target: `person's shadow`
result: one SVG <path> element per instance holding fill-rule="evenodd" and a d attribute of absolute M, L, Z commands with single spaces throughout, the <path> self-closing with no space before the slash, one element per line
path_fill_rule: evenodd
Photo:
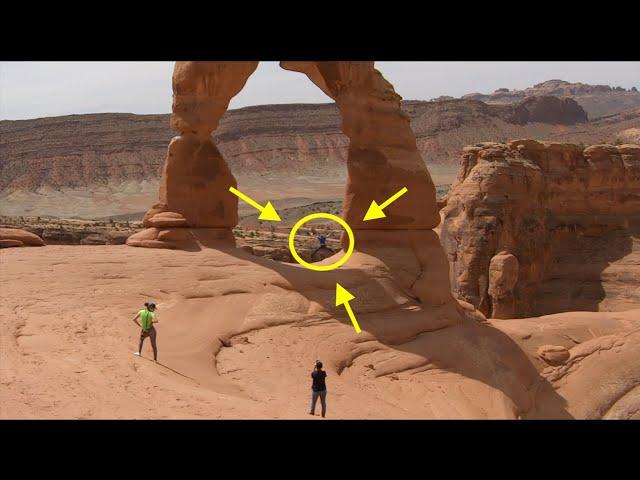
<path fill-rule="evenodd" d="M 330 248 L 323 244 L 311 253 L 311 261 L 315 263 L 323 260 L 332 256 L 336 253 Z"/>

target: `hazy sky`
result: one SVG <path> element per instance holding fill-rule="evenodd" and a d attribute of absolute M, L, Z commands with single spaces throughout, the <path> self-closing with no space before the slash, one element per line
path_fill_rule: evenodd
<path fill-rule="evenodd" d="M 21 119 L 82 113 L 112 112 L 149 113 L 166 113 L 171 111 L 171 86 L 172 62 L 0 62 L 0 119 Z M 471 92 L 491 93 L 498 88 L 523 88 L 554 78 L 575 82 L 640 88 L 640 62 L 377 62 L 376 66 L 394 86 L 396 90 L 405 100 L 428 100 L 443 95 L 458 97 Z M 274 103 L 325 103 L 331 101 L 302 74 L 282 70 L 276 62 L 262 62 L 245 87 L 231 102 L 231 108 Z"/>

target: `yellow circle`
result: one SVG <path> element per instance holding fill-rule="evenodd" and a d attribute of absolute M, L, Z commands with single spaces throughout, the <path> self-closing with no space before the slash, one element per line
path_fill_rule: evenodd
<path fill-rule="evenodd" d="M 353 232 L 347 222 L 337 216 L 327 213 L 316 213 L 305 216 L 295 224 L 290 233 L 289 240 L 289 247 L 292 254 L 298 263 L 309 269 L 317 271 L 327 271 L 335 269 L 339 267 L 346 262 L 353 252 L 355 241 Z M 343 257 L 332 264 L 320 266 L 308 263 L 300 257 L 295 249 L 294 242 L 295 232 L 305 223 L 316 218 L 323 218 L 332 220 L 340 224 L 345 230 L 349 238 L 349 246 Z"/>

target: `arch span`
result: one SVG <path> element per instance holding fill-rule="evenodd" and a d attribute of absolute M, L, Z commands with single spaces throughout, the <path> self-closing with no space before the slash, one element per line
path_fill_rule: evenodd
<path fill-rule="evenodd" d="M 408 116 L 401 111 L 400 97 L 370 61 L 353 62 L 347 61 L 287 61 L 279 63 L 282 68 L 304 74 L 336 103 L 342 117 L 342 130 L 350 140 L 347 162 L 348 175 L 345 192 L 343 217 L 357 234 L 356 248 L 396 267 L 402 284 L 420 300 L 441 304 L 451 299 L 448 277 L 448 263 L 433 228 L 440 222 L 433 181 L 419 153 Z M 176 62 L 173 75 L 173 99 L 171 127 L 180 133 L 171 140 L 162 176 L 158 202 L 145 215 L 144 224 L 147 229 L 130 237 L 127 242 L 130 246 L 195 249 L 205 246 L 219 246 L 221 240 L 233 244 L 232 228 L 238 223 L 238 199 L 227 191 L 230 186 L 237 186 L 236 180 L 211 137 L 232 98 L 240 92 L 258 65 L 257 61 L 237 62 Z M 406 186 L 410 192 L 403 201 L 395 202 L 385 209 L 386 219 L 364 222 L 363 218 L 372 200 L 381 202 Z"/>

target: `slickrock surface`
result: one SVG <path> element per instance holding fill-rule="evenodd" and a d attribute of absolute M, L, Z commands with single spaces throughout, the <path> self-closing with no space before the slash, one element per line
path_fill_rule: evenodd
<path fill-rule="evenodd" d="M 4 249 L 0 251 L 0 418 L 291 418 L 321 420 L 308 415 L 310 372 L 316 359 L 322 359 L 328 372 L 328 419 L 485 418 L 640 418 L 640 310 L 615 313 L 576 312 L 537 318 L 486 321 L 469 306 L 448 304 L 435 307 L 417 303 L 398 282 L 397 275 L 374 256 L 357 252 L 342 268 L 332 272 L 312 272 L 301 267 L 257 258 L 239 249 L 205 249 L 199 252 L 119 246 L 54 246 L 38 249 Z M 158 304 L 159 366 L 150 361 L 151 350 L 147 340 L 141 358 L 135 356 L 140 330 L 130 321 L 145 301 L 152 300 Z M 357 297 L 351 304 L 363 331 L 356 334 L 342 307 L 336 309 L 334 300 L 336 280 Z M 571 356 L 559 365 L 550 365 L 537 353 L 545 344 L 565 348 Z"/>
<path fill-rule="evenodd" d="M 451 265 L 451 283 L 456 295 L 478 307 L 487 316 L 502 318 L 534 316 L 557 312 L 580 310 L 620 311 L 640 304 L 640 145 L 598 145 L 585 148 L 577 145 L 518 140 L 506 144 L 488 143 L 466 148 L 462 157 L 458 180 L 448 195 L 440 235 Z"/>

